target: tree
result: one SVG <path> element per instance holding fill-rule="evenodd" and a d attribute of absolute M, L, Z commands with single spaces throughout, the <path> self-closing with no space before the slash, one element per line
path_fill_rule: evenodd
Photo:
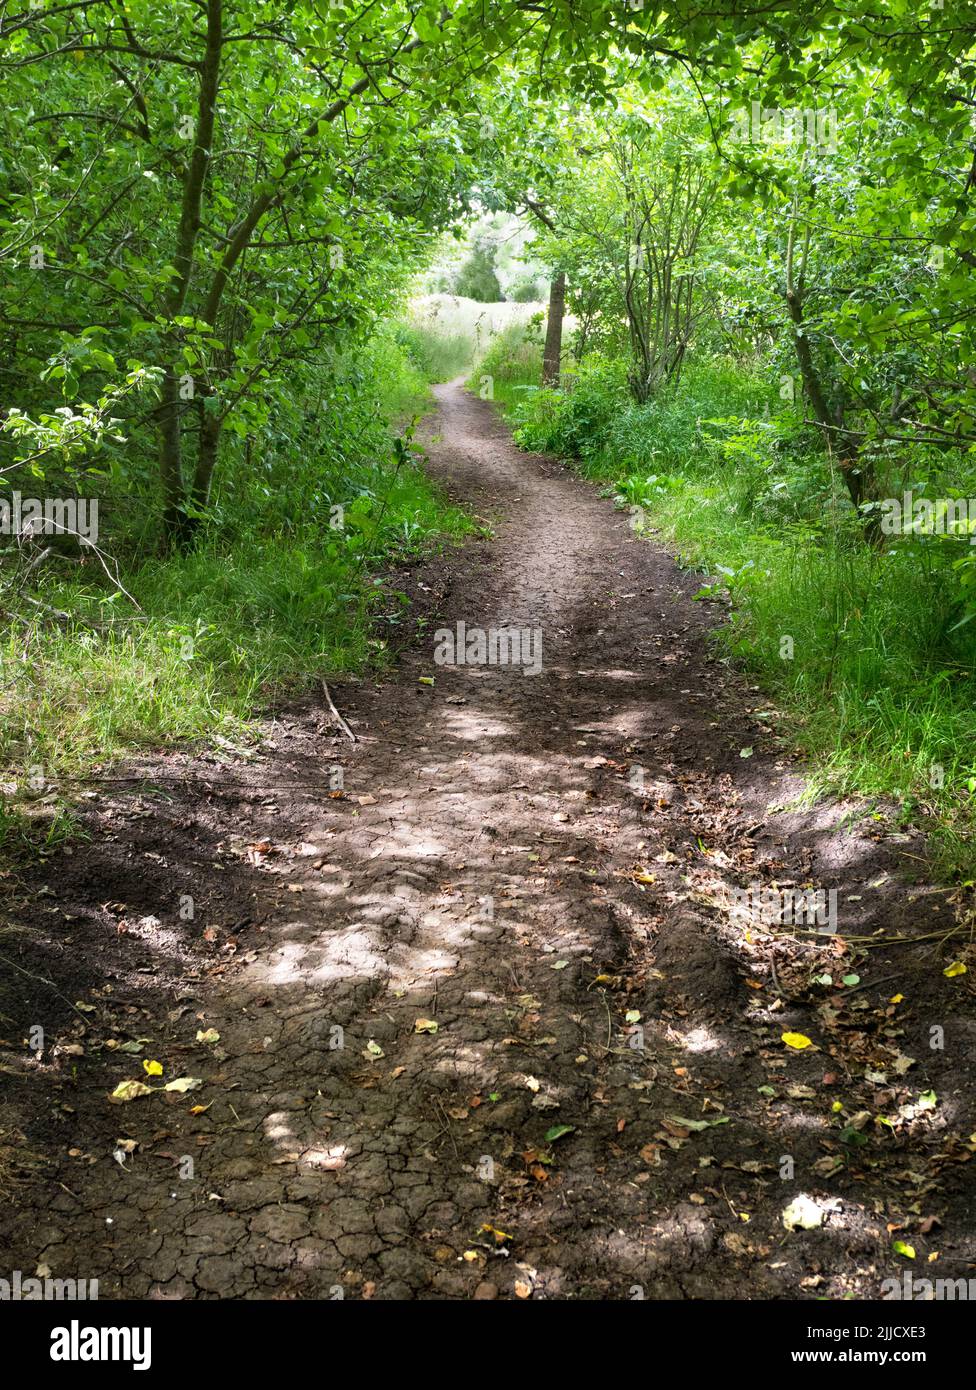
<path fill-rule="evenodd" d="M 495 270 L 493 248 L 489 245 L 475 245 L 460 269 L 454 287 L 457 294 L 482 303 L 493 303 L 502 301 L 503 297 Z"/>
<path fill-rule="evenodd" d="M 940 152 L 965 150 L 972 97 L 971 26 L 950 11 L 829 3 L 813 12 L 719 0 L 705 9 L 680 0 L 664 12 L 544 0 L 460 1 L 447 12 L 439 3 L 331 6 L 300 0 L 285 12 L 263 0 L 178 0 L 164 8 L 139 0 L 36 6 L 25 1 L 6 10 L 0 64 L 7 98 L 0 120 L 7 161 L 0 184 L 0 258 L 9 272 L 1 292 L 6 400 L 22 409 L 48 408 L 51 380 L 93 401 L 132 370 L 162 371 L 156 406 L 128 397 L 135 453 L 154 431 L 164 523 L 171 540 L 186 541 L 206 514 L 222 450 L 262 421 L 274 376 L 365 333 L 394 302 L 435 234 L 463 214 L 485 166 L 474 164 L 486 140 L 466 119 L 472 99 L 494 86 L 508 111 L 491 143 L 511 156 L 526 130 L 531 137 L 524 194 L 557 192 L 574 211 L 572 226 L 549 243 L 554 277 L 564 273 L 572 306 L 585 304 L 591 340 L 617 332 L 621 300 L 634 360 L 633 390 L 648 394 L 679 373 L 694 327 L 700 271 L 692 265 L 707 229 L 709 187 L 686 113 L 683 152 L 659 124 L 666 108 L 687 110 L 681 86 L 712 101 L 757 87 L 769 104 L 884 76 L 892 94 L 911 109 L 915 135 L 897 135 L 875 156 L 892 164 L 886 211 L 904 243 L 928 241 L 947 252 L 935 289 L 941 319 L 892 305 L 860 319 L 864 340 L 891 330 L 907 348 L 952 368 L 955 348 L 943 326 L 972 291 L 972 161 L 947 169 Z M 911 418 L 938 440 L 966 438 L 976 420 L 969 385 L 938 369 L 928 373 Z M 654 142 L 674 181 L 655 182 Z M 614 126 L 622 164 L 598 135 Z M 760 177 L 746 167 L 734 173 L 744 190 Z M 819 292 L 808 278 L 805 311 L 816 309 Z M 626 188 L 622 207 L 611 197 L 614 178 Z M 910 207 L 925 226 L 912 231 Z"/>

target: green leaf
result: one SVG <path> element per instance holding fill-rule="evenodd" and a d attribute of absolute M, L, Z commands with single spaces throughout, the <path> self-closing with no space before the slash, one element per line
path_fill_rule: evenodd
<path fill-rule="evenodd" d="M 575 1131 L 576 1127 L 568 1124 L 560 1124 L 554 1126 L 547 1130 L 544 1136 L 545 1142 L 552 1143 L 565 1136 Z"/>
<path fill-rule="evenodd" d="M 708 1120 L 690 1119 L 670 1114 L 667 1119 L 674 1124 L 694 1132 L 700 1132 L 710 1128 L 729 1123 L 729 1116 L 723 1116 Z"/>

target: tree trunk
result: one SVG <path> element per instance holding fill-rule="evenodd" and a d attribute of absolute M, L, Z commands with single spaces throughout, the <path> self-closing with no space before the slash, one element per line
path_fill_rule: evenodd
<path fill-rule="evenodd" d="M 874 546 L 881 542 L 880 519 L 876 511 L 862 511 L 863 503 L 873 500 L 873 480 L 869 462 L 862 456 L 856 439 L 842 428 L 843 411 L 831 411 L 815 365 L 804 321 L 802 298 L 791 288 L 785 297 L 793 326 L 793 338 L 802 384 L 813 411 L 814 417 L 824 436 L 830 454 L 836 458 L 839 471 L 868 542 Z"/>
<path fill-rule="evenodd" d="M 191 284 L 198 236 L 201 226 L 204 189 L 212 155 L 223 38 L 223 0 L 206 0 L 207 28 L 204 54 L 200 67 L 197 116 L 193 147 L 184 178 L 179 226 L 173 264 L 176 271 L 167 296 L 166 309 L 175 357 L 164 376 L 160 422 L 160 472 L 164 498 L 164 529 L 168 540 L 180 544 L 185 542 L 187 531 L 183 470 L 179 380 L 180 370 L 179 344 L 181 336 L 172 321 L 184 312 Z"/>
<path fill-rule="evenodd" d="M 543 370 L 542 381 L 544 386 L 556 388 L 560 379 L 563 322 L 565 310 L 566 275 L 560 269 L 551 281 L 546 334 L 543 358 Z"/>
<path fill-rule="evenodd" d="M 163 512 L 164 534 L 168 542 L 178 541 L 186 518 L 184 508 L 184 485 L 182 469 L 180 407 L 178 377 L 173 369 L 166 369 L 162 383 L 159 419 L 160 443 L 159 466 L 163 497 Z"/>
<path fill-rule="evenodd" d="M 191 492 L 191 501 L 195 512 L 204 510 L 208 506 L 211 484 L 217 461 L 222 422 L 221 418 L 215 413 L 206 409 L 206 405 L 202 402 L 199 443 L 197 461 Z M 194 523 L 199 519 L 194 515 Z"/>

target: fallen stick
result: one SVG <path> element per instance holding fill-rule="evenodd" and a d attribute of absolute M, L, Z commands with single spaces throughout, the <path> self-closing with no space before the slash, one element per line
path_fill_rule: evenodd
<path fill-rule="evenodd" d="M 337 723 L 343 731 L 349 738 L 354 743 L 358 741 L 357 736 L 354 734 L 338 711 L 333 701 L 326 681 L 322 678 L 321 682 L 324 693 L 330 709 Z"/>

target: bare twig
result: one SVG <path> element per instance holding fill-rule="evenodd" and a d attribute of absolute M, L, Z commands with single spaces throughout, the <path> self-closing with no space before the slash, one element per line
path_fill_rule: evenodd
<path fill-rule="evenodd" d="M 326 681 L 322 678 L 321 683 L 327 702 L 336 722 L 353 743 L 359 742 L 356 734 L 354 734 L 338 711 L 333 701 Z"/>

